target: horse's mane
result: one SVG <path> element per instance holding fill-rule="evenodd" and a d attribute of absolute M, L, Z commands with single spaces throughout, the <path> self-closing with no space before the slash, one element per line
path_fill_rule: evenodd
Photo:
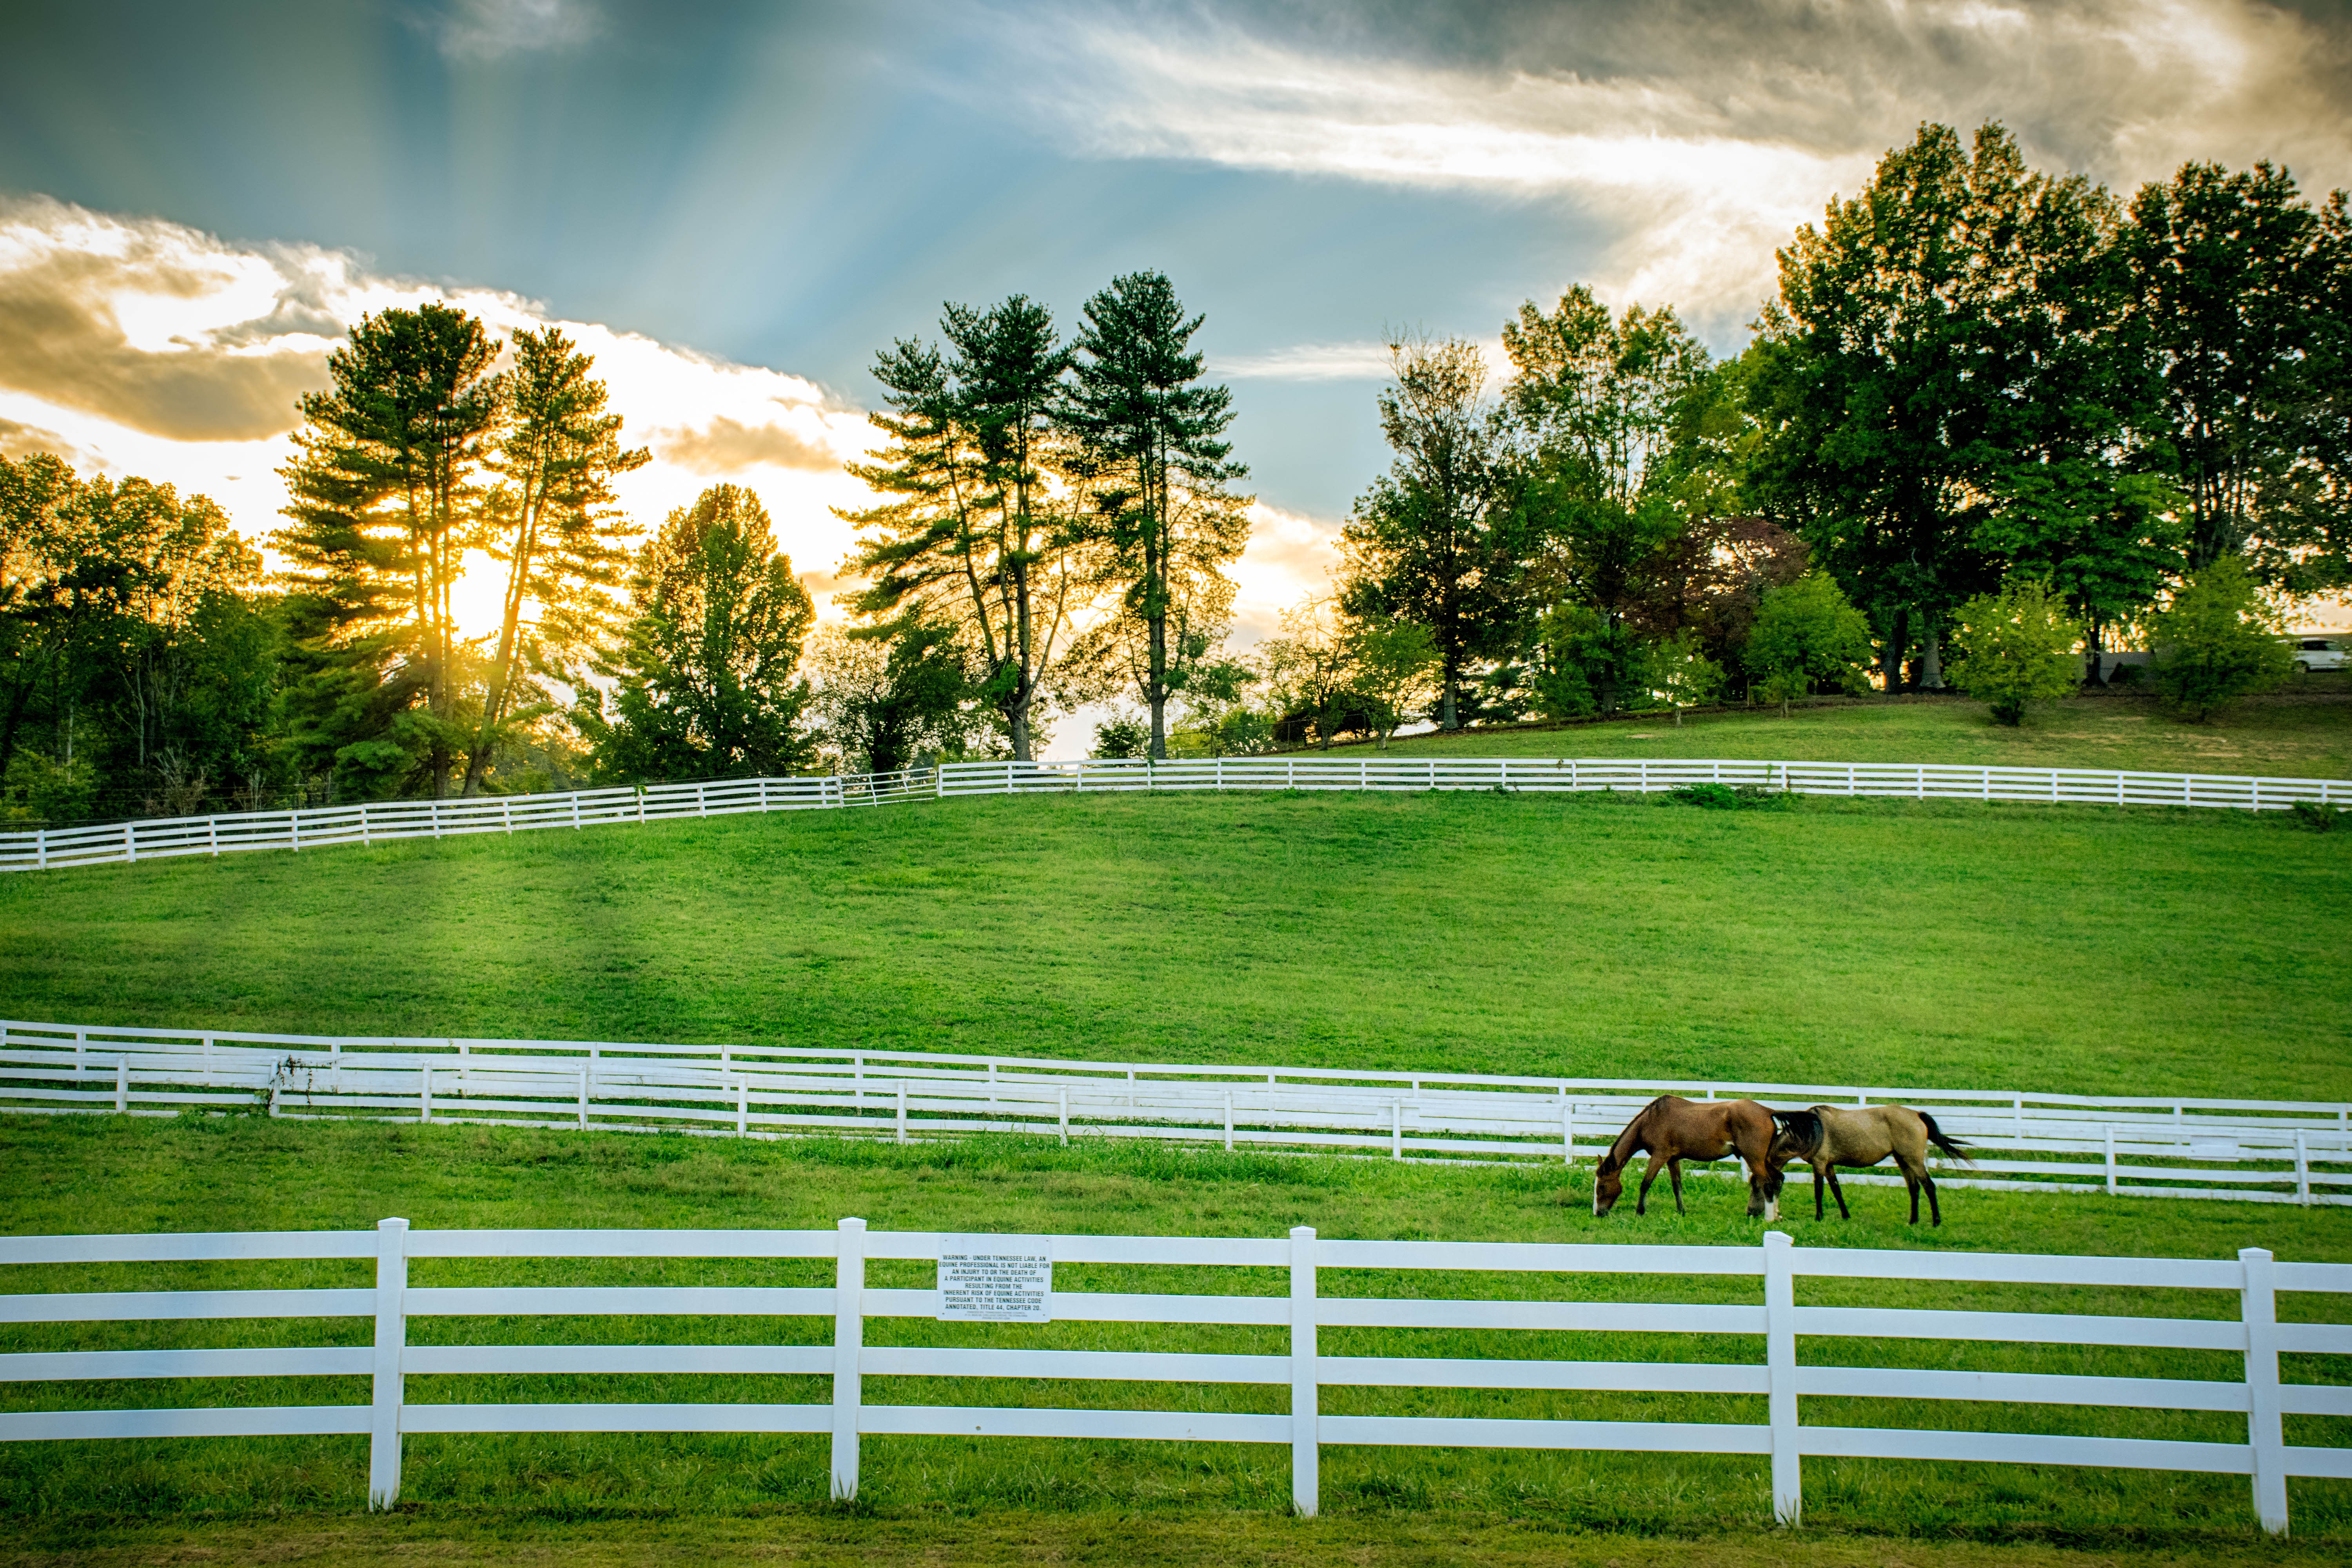
<path fill-rule="evenodd" d="M 1644 1120 L 1672 1096 L 1661 1094 L 1646 1105 L 1630 1120 L 1612 1143 L 1598 1170 L 1612 1171 L 1622 1168 L 1632 1158 L 1634 1141 Z"/>
<path fill-rule="evenodd" d="M 1823 1134 L 1822 1120 L 1816 1111 L 1809 1110 L 1771 1110 L 1769 1114 L 1787 1132 L 1801 1152 L 1809 1156 L 1820 1147 Z"/>

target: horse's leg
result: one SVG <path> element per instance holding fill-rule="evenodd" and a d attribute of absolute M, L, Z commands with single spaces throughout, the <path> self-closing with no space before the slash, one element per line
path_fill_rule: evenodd
<path fill-rule="evenodd" d="M 1814 1178 L 1813 1186 L 1816 1198 L 1816 1223 L 1823 1221 L 1825 1192 L 1828 1184 L 1827 1168 L 1825 1164 L 1814 1163 L 1812 1167 Z"/>
<path fill-rule="evenodd" d="M 1923 1171 L 1921 1177 L 1921 1184 L 1926 1189 L 1930 1207 L 1931 1222 L 1934 1226 L 1940 1227 L 1940 1213 L 1935 1184 Z"/>
<path fill-rule="evenodd" d="M 1637 1216 L 1646 1215 L 1646 1196 L 1662 1167 L 1665 1163 L 1665 1157 L 1661 1153 L 1653 1152 L 1637 1194 Z"/>
<path fill-rule="evenodd" d="M 1850 1218 L 1850 1212 L 1841 1186 L 1837 1179 L 1834 1166 L 1824 1167 L 1828 1174 L 1828 1184 L 1840 1206 L 1842 1220 Z"/>
<path fill-rule="evenodd" d="M 1680 1158 L 1676 1157 L 1668 1161 L 1668 1173 L 1678 1215 L 1687 1215 L 1684 1205 L 1680 1173 Z"/>
<path fill-rule="evenodd" d="M 1906 1182 L 1910 1202 L 1910 1214 L 1907 1223 L 1916 1226 L 1919 1208 L 1920 1184 L 1924 1173 L 1916 1169 L 1912 1162 L 1898 1156 L 1897 1163 Z"/>

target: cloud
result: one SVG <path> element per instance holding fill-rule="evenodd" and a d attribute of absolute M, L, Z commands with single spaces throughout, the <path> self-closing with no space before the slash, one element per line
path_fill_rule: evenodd
<path fill-rule="evenodd" d="M 2285 158 L 2315 187 L 2352 179 L 2352 29 L 2250 0 L 2091 0 L 2028 5 L 1994 0 L 1793 0 L 1739 5 L 1667 0 L 1643 5 L 1551 0 L 1540 5 L 1465 7 L 1267 5 L 1242 8 L 1045 13 L 1024 36 L 1053 86 L 1029 110 L 1059 138 L 1097 158 L 1159 158 L 1565 205 L 1615 237 L 1594 281 L 1614 297 L 1677 303 L 1703 316 L 1744 312 L 1774 287 L 1773 250 L 1838 192 L 1855 192 L 1886 147 L 1908 141 L 1921 120 L 2007 121 L 2037 160 L 2126 184 L 2165 175 L 2187 158 Z"/>
<path fill-rule="evenodd" d="M 1331 592 L 1330 574 L 1339 565 L 1340 522 L 1277 508 L 1260 501 L 1247 509 L 1252 531 L 1244 554 L 1227 570 L 1236 585 L 1232 641 L 1237 647 L 1248 647 L 1278 631 L 1280 614 L 1307 598 Z"/>
<path fill-rule="evenodd" d="M 284 306 L 275 270 L 264 258 L 235 256 L 194 243 L 189 231 L 105 224 L 63 204 L 38 200 L 0 206 L 0 385 L 89 412 L 150 434 L 188 440 L 242 439 L 283 430 L 297 396 L 324 385 L 327 340 L 300 331 L 257 346 L 247 311 L 265 317 Z"/>
<path fill-rule="evenodd" d="M 751 425 L 719 415 L 700 429 L 682 429 L 656 434 L 655 445 L 663 459 L 699 474 L 727 474 L 759 466 L 827 471 L 838 468 L 844 458 L 828 439 L 823 426 L 812 418 L 804 422 L 816 426 L 814 437 L 779 423 Z"/>
<path fill-rule="evenodd" d="M 520 296 L 383 277 L 350 253 L 295 245 L 238 246 L 166 220 L 101 214 L 42 197 L 0 202 L 0 451 L 54 450 L 81 471 L 146 476 L 218 500 L 248 540 L 263 544 L 280 519 L 298 395 L 327 384 L 326 358 L 361 315 L 437 299 L 477 314 L 496 336 L 553 324 L 593 358 L 628 443 L 652 445 L 656 460 L 616 483 L 623 508 L 647 528 L 718 479 L 749 485 L 760 493 L 796 564 L 829 569 L 854 546 L 854 531 L 832 511 L 871 500 L 840 463 L 865 451 L 874 435 L 865 417 L 807 378 L 713 358 L 600 323 L 562 321 Z"/>
<path fill-rule="evenodd" d="M 513 55 L 576 47 L 594 39 L 604 29 L 604 18 L 592 7 L 576 0 L 457 0 L 447 10 L 429 19 L 428 28 L 445 57 L 460 61 L 488 61 Z"/>
<path fill-rule="evenodd" d="M 77 469 L 93 467 L 89 456 L 56 432 L 0 417 L 0 458 L 20 459 L 39 453 L 52 454 Z"/>
<path fill-rule="evenodd" d="M 1231 380 L 1255 379 L 1294 382 L 1387 379 L 1391 370 L 1390 351 L 1384 343 L 1360 342 L 1326 344 L 1300 344 L 1256 354 L 1212 358 L 1207 368 L 1211 376 Z"/>

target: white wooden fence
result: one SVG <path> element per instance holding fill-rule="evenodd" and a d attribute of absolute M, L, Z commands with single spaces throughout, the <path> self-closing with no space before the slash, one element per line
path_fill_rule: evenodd
<path fill-rule="evenodd" d="M 268 1110 L 272 1116 L 487 1122 L 760 1137 L 829 1132 L 919 1140 L 990 1131 L 1153 1139 L 1236 1147 L 1330 1150 L 1417 1160 L 1594 1157 L 1651 1097 L 1757 1098 L 1780 1107 L 1896 1100 L 1931 1110 L 1944 1129 L 1980 1152 L 1973 1170 L 1940 1169 L 1941 1184 L 2311 1204 L 2352 1204 L 2352 1106 L 2332 1103 L 1652 1079 L 1584 1079 L 1276 1067 L 1121 1062 L 761 1047 L 318 1037 L 0 1022 L 0 1110 L 169 1115 L 183 1110 Z"/>
<path fill-rule="evenodd" d="M 827 1433 L 833 1495 L 855 1496 L 864 1437 L 919 1435 L 1259 1443 L 1290 1447 L 1294 1508 L 1315 1514 L 1325 1445 L 1722 1453 L 1768 1457 L 1773 1515 L 1797 1521 L 1806 1456 L 2098 1467 L 2247 1475 L 2262 1527 L 2286 1532 L 2289 1477 L 2352 1478 L 2352 1447 L 2289 1445 L 2284 1416 L 2352 1416 L 2352 1385 L 2283 1381 L 2280 1354 L 2352 1355 L 2352 1326 L 2278 1320 L 2277 1292 L 2352 1294 L 2352 1265 L 2278 1262 L 2259 1248 L 2226 1261 L 1799 1248 L 1775 1231 L 1758 1247 L 1690 1247 L 1336 1240 L 1302 1226 L 1285 1238 L 1063 1236 L 1013 1238 L 868 1231 L 854 1217 L 827 1231 L 415 1231 L 395 1217 L 374 1231 L 0 1238 L 0 1265 L 373 1258 L 373 1288 L 63 1292 L 0 1295 L 0 1323 L 373 1318 L 372 1347 L 38 1352 L 0 1354 L 0 1382 L 324 1376 L 370 1380 L 367 1403 L 164 1409 L 63 1409 L 0 1415 L 0 1441 L 366 1434 L 371 1507 L 388 1507 L 399 1495 L 404 1436 L 450 1433 Z M 867 1259 L 929 1260 L 1015 1240 L 1056 1263 L 1286 1269 L 1287 1295 L 1047 1292 L 1050 1321 L 1246 1325 L 1287 1331 L 1286 1354 L 865 1345 L 866 1320 L 947 1318 L 940 1289 L 869 1288 Z M 2221 1412 L 2246 1417 L 2243 1442 L 1807 1425 L 1800 1417 L 1804 1396 Z M 2242 1355 L 2239 1381 L 1801 1364 L 1798 1340 L 1853 1338 L 2159 1348 Z M 1655 1392 L 1762 1396 L 1761 1424 L 1321 1414 L 1321 1390 L 1337 1387 Z M 1761 1362 L 1596 1362 L 1556 1338 L 1559 1360 L 1324 1355 L 1317 1336 L 1323 1330 L 1463 1329 L 1760 1336 Z M 412 1258 L 832 1258 L 833 1288 L 438 1286 L 410 1283 Z M 2237 1296 L 2235 1319 L 1799 1305 L 1800 1278 L 2200 1290 Z M 406 1379 L 477 1373 L 530 1375 L 650 1373 L 829 1377 L 831 1401 L 799 1404 L 424 1403 L 411 1400 Z M 831 1342 L 797 1344 L 413 1344 L 411 1319 L 612 1315 L 832 1318 Z M 908 1405 L 872 1400 L 865 1380 L 901 1377 L 1043 1379 L 1165 1384 L 1286 1386 L 1288 1412 Z M 1538 1276 L 1612 1275 L 1759 1279 L 1761 1304 L 1423 1298 L 1327 1291 L 1322 1275 L 1351 1269 Z"/>
<path fill-rule="evenodd" d="M 266 849 L 292 850 L 559 827 L 574 828 L 768 811 L 832 808 L 999 794 L 1236 790 L 1371 791 L 1659 792 L 1697 784 L 1746 785 L 1800 794 L 1999 802 L 2284 810 L 2302 802 L 2352 805 L 2352 783 L 2330 780 L 1943 765 L 1693 760 L 1434 758 L 1365 752 L 1358 755 L 1034 763 L 968 762 L 895 773 L 732 780 L 541 795 L 390 802 L 197 817 L 150 819 L 0 835 L 0 870 L 48 869 Z"/>

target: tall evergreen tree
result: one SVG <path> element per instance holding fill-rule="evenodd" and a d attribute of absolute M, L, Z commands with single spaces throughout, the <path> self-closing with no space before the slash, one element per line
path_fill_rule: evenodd
<path fill-rule="evenodd" d="M 1226 488 L 1248 473 L 1222 437 L 1233 418 L 1229 388 L 1201 384 L 1206 361 L 1190 342 L 1206 318 L 1187 317 L 1167 276 L 1152 270 L 1121 276 L 1087 302 L 1074 361 L 1075 384 L 1060 412 L 1061 423 L 1081 448 L 1079 473 L 1093 489 L 1092 538 L 1107 562 L 1105 575 L 1121 590 L 1116 614 L 1131 626 L 1139 694 L 1150 711 L 1151 757 L 1167 755 L 1167 708 L 1197 657 L 1222 569 L 1246 547 L 1245 500 Z"/>
<path fill-rule="evenodd" d="M 1036 712 L 1086 588 L 1076 569 L 1067 507 L 1049 497 L 1049 470 L 1055 443 L 1051 419 L 1069 358 L 1045 308 L 1017 294 L 985 311 L 950 304 L 942 322 L 954 355 L 907 339 L 877 355 L 875 370 L 887 411 L 871 416 L 890 442 L 875 463 L 847 465 L 849 472 L 892 500 L 838 514 L 871 533 L 849 563 L 871 584 L 850 601 L 857 614 L 887 623 L 908 614 L 959 629 L 982 662 L 981 692 L 1001 719 L 1014 758 L 1032 759 Z"/>
<path fill-rule="evenodd" d="M 500 626 L 468 755 L 463 794 L 471 796 L 479 787 L 494 750 L 513 721 L 519 670 L 562 663 L 583 649 L 605 626 L 615 606 L 607 590 L 618 582 L 628 555 L 615 542 L 629 531 L 613 509 L 612 479 L 648 463 L 649 451 L 620 447 L 621 416 L 608 413 L 605 384 L 589 375 L 594 362 L 555 328 L 517 332 L 503 426 L 491 467 L 502 481 L 485 500 L 482 536 L 491 554 L 508 566 Z M 526 605 L 539 608 L 536 626 L 524 626 Z"/>
<path fill-rule="evenodd" d="M 489 368 L 499 348 L 479 321 L 454 308 L 430 303 L 361 318 L 348 344 L 329 355 L 330 389 L 302 397 L 295 459 L 286 469 L 293 523 L 274 540 L 292 563 L 298 622 L 310 647 L 315 729 L 307 738 L 321 763 L 352 770 L 362 790 L 418 770 L 436 798 L 444 792 L 452 757 L 464 754 L 472 732 L 459 722 L 458 632 L 452 601 L 479 497 L 478 482 L 501 405 L 501 381 Z M 404 711 L 421 697 L 423 714 Z"/>

